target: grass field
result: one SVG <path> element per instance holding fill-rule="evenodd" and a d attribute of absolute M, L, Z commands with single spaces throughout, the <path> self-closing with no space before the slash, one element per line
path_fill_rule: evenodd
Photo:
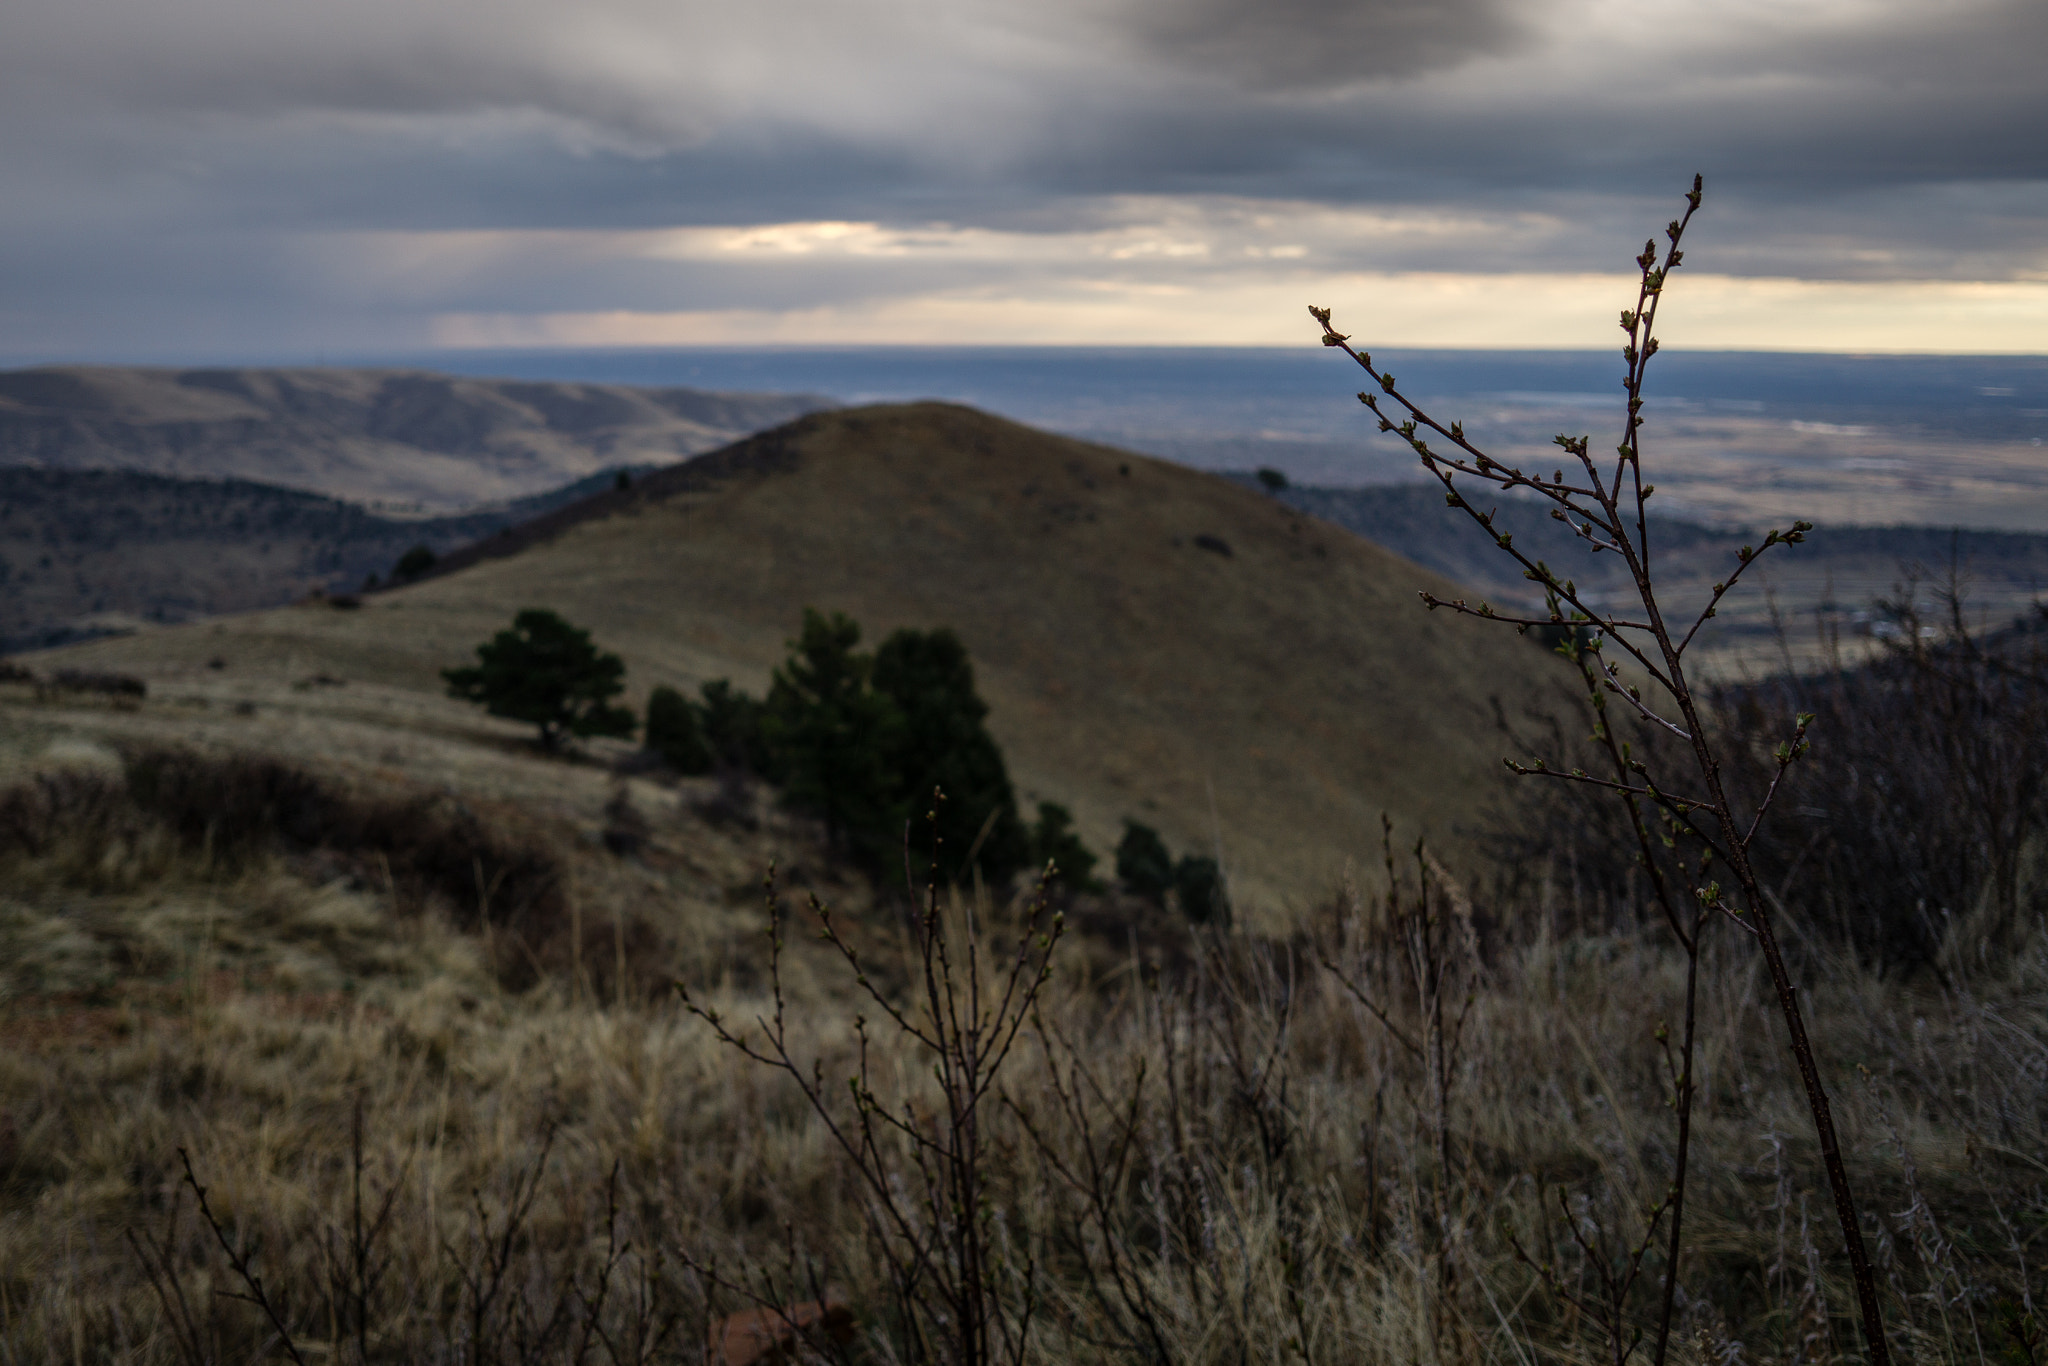
<path fill-rule="evenodd" d="M 915 1360 L 917 1319 L 890 1290 L 887 1225 L 791 1082 L 724 1049 L 667 987 L 676 980 L 743 1030 L 773 1011 L 760 875 L 778 857 L 787 895 L 824 894 L 886 998 L 917 1000 L 900 917 L 820 861 L 814 837 L 762 810 L 757 827 L 707 821 L 681 792 L 636 789 L 648 842 L 624 857 L 593 840 L 602 771 L 512 752 L 367 780 L 323 770 L 363 810 L 468 811 L 486 884 L 510 850 L 539 855 L 567 899 L 549 913 L 468 896 L 459 876 L 436 883 L 393 833 L 298 844 L 218 781 L 210 819 L 152 806 L 111 721 L 9 699 L 0 715 L 14 787 L 1 804 L 0 1359 L 29 1362 L 285 1359 L 285 1345 L 199 1213 L 183 1162 L 305 1361 L 697 1361 L 710 1321 L 749 1303 L 733 1282 L 782 1304 L 825 1291 L 855 1311 L 857 1360 Z M 1592 1316 L 1566 1299 L 1598 1285 L 1572 1230 L 1607 1256 L 1638 1236 L 1671 1144 L 1656 1031 L 1675 1003 L 1680 965 L 1622 908 L 1586 906 L 1556 877 L 1508 900 L 1424 869 L 1401 880 L 1439 906 L 1452 1061 L 1440 1091 L 1400 1039 L 1430 1037 L 1426 1002 L 1375 880 L 1331 883 L 1280 932 L 1200 939 L 1108 902 L 1073 905 L 1044 1000 L 980 1113 L 988 1176 L 981 1207 L 1001 1255 L 988 1303 L 1036 1361 L 1597 1361 L 1605 1350 Z M 1936 973 L 1889 981 L 1807 944 L 1807 1000 L 1902 1347 L 1917 1361 L 2005 1361 L 2040 1283 L 2048 1082 L 2048 955 L 2037 931 L 2007 957 L 1977 959 L 1959 934 Z M 1725 933 L 1708 952 L 1700 1125 L 1674 1360 L 1722 1363 L 1853 1359 L 1856 1335 L 1806 1122 L 1747 946 Z M 857 986 L 794 906 L 779 984 L 799 1065 L 852 1072 Z M 927 1054 L 904 1032 L 870 1022 L 869 1076 L 917 1124 L 939 1104 Z M 949 921 L 996 962 L 1025 926 L 1023 905 L 965 899 Z M 1630 1326 L 1654 1323 L 1656 1253 L 1623 1307 Z M 224 756 L 181 759 L 188 781 L 240 771 Z M 1384 1022 L 1338 986 L 1340 972 L 1388 1013 Z M 905 1152 L 885 1141 L 881 1161 L 914 1183 Z M 1555 933 L 1620 913 L 1610 933 Z M 1515 1244 L 1561 1278 L 1547 1288 Z"/>

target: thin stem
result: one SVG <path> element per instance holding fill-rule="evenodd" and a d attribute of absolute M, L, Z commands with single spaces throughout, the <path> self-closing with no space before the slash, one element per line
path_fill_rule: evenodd
<path fill-rule="evenodd" d="M 1715 883 L 1701 888 L 1702 917 L 1717 905 L 1746 927 L 1763 952 L 1811 1114 L 1856 1287 L 1869 1354 L 1875 1366 L 1889 1366 L 1890 1356 L 1878 1297 L 1827 1096 L 1768 906 L 1749 856 L 1749 846 L 1779 787 L 1777 780 L 1747 823 L 1739 821 L 1726 791 L 1720 758 L 1684 669 L 1683 655 L 1731 586 L 1760 553 L 1744 546 L 1737 571 L 1715 589 L 1682 638 L 1673 638 L 1654 580 L 1646 502 L 1654 489 L 1641 479 L 1642 392 L 1649 360 L 1659 349 L 1654 327 L 1669 274 L 1682 264 L 1681 240 L 1702 199 L 1702 181 L 1696 176 L 1683 214 L 1666 228 L 1669 245 L 1661 257 L 1653 240 L 1636 260 L 1640 273 L 1637 305 L 1620 316 L 1627 337 L 1626 420 L 1611 481 L 1601 477 L 1585 437 L 1555 439 L 1586 474 L 1588 487 L 1566 482 L 1562 468 L 1548 481 L 1492 459 L 1465 438 L 1461 424 L 1441 425 L 1400 392 L 1397 382 L 1333 328 L 1330 310 L 1311 307 L 1326 345 L 1344 350 L 1408 416 L 1398 424 L 1382 411 L 1377 395 L 1358 395 L 1386 431 L 1396 432 L 1446 487 L 1447 502 L 1466 511 L 1550 598 L 1553 611 L 1566 602 L 1604 639 L 1613 640 L 1662 687 L 1679 710 L 1682 725 L 1654 716 L 1624 686 L 1615 688 L 1644 714 L 1688 741 L 1704 801 L 1678 802 L 1659 792 L 1640 763 L 1624 763 L 1616 780 L 1509 762 L 1517 773 L 1557 776 L 1616 790 L 1630 805 L 1647 796 L 1681 819 L 1702 810 L 1720 839 L 1687 821 L 1688 828 L 1724 858 L 1736 882 L 1741 905 L 1728 907 Z M 1644 611 L 1640 623 L 1592 610 L 1571 584 L 1520 549 L 1453 487 L 1453 472 L 1539 493 L 1584 520 L 1575 530 L 1596 548 L 1621 553 Z M 1675 1218 L 1657 1357 L 1666 1351 L 1679 1243 Z M 1691 1091 L 1691 1004 L 1696 966 L 1689 970 L 1686 1039 L 1676 1092 L 1683 1103 Z M 1441 456 L 1416 434 L 1424 428 L 1449 439 L 1463 456 Z M 1804 747 L 1805 721 L 1780 753 L 1779 777 Z M 1789 533 L 1772 531 L 1762 549 L 1800 541 L 1811 525 L 1799 521 Z M 1498 617 L 1490 608 L 1431 602 L 1473 615 Z M 1681 1121 L 1681 1149 L 1689 1140 L 1689 1105 Z M 1597 515 L 1572 502 L 1586 497 L 1598 504 Z M 1631 632 L 1650 636 L 1645 646 L 1630 638 Z M 1643 780 L 1640 788 L 1627 780 L 1631 772 Z M 1624 489 L 1634 505 L 1624 510 Z"/>

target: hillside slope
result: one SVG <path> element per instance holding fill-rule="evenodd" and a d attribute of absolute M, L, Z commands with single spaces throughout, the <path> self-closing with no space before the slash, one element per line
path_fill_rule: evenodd
<path fill-rule="evenodd" d="M 353 591 L 370 575 L 389 576 L 398 557 L 417 544 L 442 554 L 610 486 L 618 472 L 602 473 L 498 508 L 436 517 L 395 517 L 322 495 L 243 480 L 190 480 L 123 470 L 58 470 L 0 465 L 0 653 L 44 647 L 139 626 L 283 605 L 314 591 Z"/>
<path fill-rule="evenodd" d="M 298 607 L 74 647 L 47 661 L 134 670 L 175 691 L 219 659 L 233 679 L 323 674 L 433 697 L 439 674 L 525 605 L 553 606 L 627 658 L 636 705 L 653 685 L 726 677 L 759 692 L 808 605 L 851 613 L 875 640 L 896 627 L 954 626 L 969 646 L 1022 796 L 1067 802 L 1097 849 L 1112 847 L 1126 816 L 1156 824 L 1176 849 L 1219 850 L 1241 899 L 1294 902 L 1328 892 L 1348 859 L 1375 857 L 1380 812 L 1463 852 L 1460 830 L 1499 789 L 1501 748 L 1489 699 L 1522 691 L 1555 662 L 1526 640 L 1420 609 L 1416 590 L 1449 585 L 1401 558 L 1217 477 L 1035 431 L 961 408 L 926 403 L 818 414 L 551 516 L 541 528 L 497 539 L 465 568 L 367 599 L 358 612 Z M 433 724 L 444 730 L 487 727 L 444 701 Z"/>
<path fill-rule="evenodd" d="M 612 466 L 669 463 L 831 404 L 819 396 L 711 393 L 689 389 L 471 379 L 418 371 L 354 369 L 161 369 L 75 366 L 0 372 L 0 463 L 59 469 L 124 469 L 188 477 L 253 479 L 353 500 L 450 509 L 532 495 Z"/>

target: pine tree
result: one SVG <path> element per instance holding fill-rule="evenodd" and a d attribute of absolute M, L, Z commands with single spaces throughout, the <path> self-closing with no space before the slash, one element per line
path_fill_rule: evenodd
<path fill-rule="evenodd" d="M 1174 890 L 1182 913 L 1191 923 L 1204 924 L 1214 921 L 1227 926 L 1230 920 L 1230 911 L 1219 866 L 1215 860 L 1207 857 L 1188 855 L 1182 857 L 1173 869 Z"/>
<path fill-rule="evenodd" d="M 648 748 L 658 753 L 669 766 L 679 773 L 693 775 L 709 772 L 713 766 L 713 755 L 701 732 L 696 710 L 677 689 L 661 684 L 652 691 L 647 706 L 644 740 Z"/>
<path fill-rule="evenodd" d="M 711 754 L 714 767 L 750 772 L 773 781 L 777 778 L 762 732 L 762 703 L 722 678 L 705 682 L 700 689 L 701 701 L 693 705 L 701 736 Z"/>
<path fill-rule="evenodd" d="M 596 649 L 588 632 L 574 627 L 552 610 L 531 608 L 519 612 L 512 626 L 477 647 L 478 665 L 442 670 L 450 695 L 484 705 L 490 714 L 537 725 L 544 747 L 555 750 L 565 736 L 632 736 L 637 724 L 633 712 L 609 701 L 623 691 L 624 663 L 617 655 Z"/>
<path fill-rule="evenodd" d="M 1050 882 L 1071 891 L 1094 891 L 1101 885 L 1092 876 L 1098 857 L 1088 850 L 1072 827 L 1073 817 L 1063 805 L 1041 801 L 1037 808 L 1038 818 L 1031 832 L 1032 861 L 1041 872 L 1049 863 L 1055 868 Z"/>
<path fill-rule="evenodd" d="M 410 581 L 427 573 L 437 562 L 438 556 L 426 545 L 414 545 L 400 557 L 393 568 L 392 577 L 401 582 Z"/>
<path fill-rule="evenodd" d="M 1128 891 L 1162 906 L 1166 893 L 1174 882 L 1174 866 L 1171 856 L 1157 831 L 1148 826 L 1126 819 L 1124 835 L 1116 851 L 1116 870 L 1118 878 Z"/>
<path fill-rule="evenodd" d="M 1006 880 L 1029 860 L 1030 848 L 1001 751 L 984 724 L 988 709 L 976 690 L 973 670 L 966 648 L 950 628 L 928 631 L 898 630 L 885 641 L 875 657 L 872 680 L 875 691 L 892 702 L 902 721 L 891 762 L 898 784 L 895 798 L 916 823 L 909 840 L 916 871 L 925 872 L 937 837 L 937 872 L 941 878 L 964 880 L 974 866 L 991 882 Z M 925 821 L 935 789 L 945 795 L 930 823 Z"/>
<path fill-rule="evenodd" d="M 822 818 L 832 844 L 875 865 L 886 855 L 882 834 L 898 821 L 900 781 L 891 761 L 900 747 L 901 717 L 893 702 L 868 687 L 873 658 L 856 651 L 861 628 L 841 613 L 826 616 L 807 607 L 800 639 L 790 642 L 791 656 L 775 673 L 761 719 L 762 733 L 787 804 Z"/>

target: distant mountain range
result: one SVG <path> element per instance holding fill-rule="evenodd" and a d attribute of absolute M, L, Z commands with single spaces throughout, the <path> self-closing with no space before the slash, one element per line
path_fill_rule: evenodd
<path fill-rule="evenodd" d="M 123 470 L 186 478 L 251 480 L 394 510 L 450 512 L 537 495 L 611 467 L 673 463 L 834 403 L 816 395 L 709 392 L 686 388 L 482 379 L 396 369 L 159 369 L 77 366 L 0 372 L 0 465 L 52 470 Z"/>

